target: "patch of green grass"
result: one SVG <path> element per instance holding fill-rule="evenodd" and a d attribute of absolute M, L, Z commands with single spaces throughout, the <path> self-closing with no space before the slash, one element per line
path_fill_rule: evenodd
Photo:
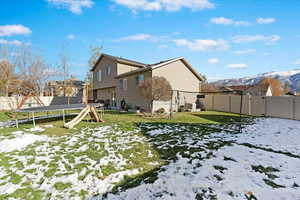
<path fill-rule="evenodd" d="M 224 156 L 224 161 L 229 161 L 238 162 L 236 160 L 230 157 L 228 157 Z"/>
<path fill-rule="evenodd" d="M 249 143 L 242 143 L 238 145 L 240 145 L 246 146 L 246 147 L 258 149 L 263 150 L 269 152 L 271 152 L 285 155 L 291 157 L 296 158 L 300 158 L 300 156 L 295 154 L 293 154 L 289 152 L 279 151 L 281 150 L 277 151 L 279 150 L 274 150 L 270 148 L 256 146 Z"/>
<path fill-rule="evenodd" d="M 84 190 L 80 190 L 79 195 L 81 198 L 81 199 L 85 199 L 88 193 L 88 192 Z"/>
<path fill-rule="evenodd" d="M 8 199 L 12 198 L 17 199 L 36 200 L 38 200 L 43 199 L 44 195 L 43 195 L 45 191 L 41 190 L 34 189 L 30 187 L 25 187 L 27 188 L 22 188 L 18 189 L 14 192 L 12 194 L 8 194 L 0 195 L 0 199 Z"/>
<path fill-rule="evenodd" d="M 30 173 L 31 174 L 36 172 L 36 168 L 32 168 L 34 169 L 28 169 L 23 172 Z"/>
<path fill-rule="evenodd" d="M 29 160 L 28 158 L 26 165 L 31 165 L 35 163 L 35 158 L 30 158 Z M 43 161 L 46 163 L 44 160 Z"/>
<path fill-rule="evenodd" d="M 279 170 L 275 168 L 268 166 L 269 167 L 264 167 L 260 165 L 257 166 L 252 166 L 252 169 L 256 172 L 262 173 L 266 175 L 268 178 L 273 180 L 274 179 L 278 178 L 278 176 L 271 173 L 278 172 L 279 172 Z"/>
<path fill-rule="evenodd" d="M 228 169 L 222 166 L 216 165 L 212 166 L 217 170 L 221 172 L 222 173 L 224 173 L 225 169 L 226 170 Z"/>
<path fill-rule="evenodd" d="M 54 188 L 58 190 L 64 190 L 71 187 L 73 185 L 70 183 L 66 183 L 58 182 L 54 184 Z"/>
<path fill-rule="evenodd" d="M 120 170 L 116 170 L 113 166 L 112 164 L 107 165 L 109 166 L 105 166 L 101 167 L 101 171 L 102 171 L 104 177 L 105 177 L 111 174 L 118 172 Z"/>
<path fill-rule="evenodd" d="M 19 169 L 19 170 L 24 168 L 24 166 L 22 162 L 18 161 L 15 163 L 15 167 Z"/>
<path fill-rule="evenodd" d="M 175 113 L 173 119 L 145 118 L 133 113 L 105 112 L 104 119 L 106 123 L 90 123 L 84 120 L 75 129 L 71 130 L 62 128 L 63 124 L 61 118 L 51 121 L 44 120 L 38 121 L 38 125 L 45 129 L 43 133 L 34 133 L 52 136 L 56 139 L 46 144 L 43 142 L 37 142 L 28 146 L 23 150 L 10 153 L 15 156 L 27 157 L 27 161 L 22 163 L 12 159 L 3 154 L 0 154 L 0 165 L 8 168 L 12 166 L 20 169 L 25 166 L 28 167 L 44 156 L 49 158 L 41 161 L 37 164 L 43 166 L 43 179 L 32 181 L 36 184 L 48 183 L 48 179 L 59 176 L 66 176 L 75 173 L 79 175 L 78 180 L 84 180 L 87 174 L 102 179 L 110 175 L 119 171 L 134 169 L 141 169 L 140 173 L 130 177 L 125 177 L 125 180 L 117 184 L 114 191 L 127 189 L 145 183 L 153 183 L 157 178 L 157 174 L 164 169 L 160 167 L 166 164 L 173 160 L 176 160 L 178 155 L 191 159 L 191 163 L 195 159 L 203 160 L 215 155 L 211 152 L 231 143 L 229 142 L 218 141 L 206 144 L 202 147 L 192 147 L 203 137 L 219 130 L 218 128 L 212 128 L 204 123 L 216 124 L 227 123 L 237 120 L 238 115 L 216 112 L 182 113 Z M 110 163 L 106 166 L 101 166 L 101 169 L 95 169 L 91 168 L 90 160 L 97 161 L 103 157 L 108 155 L 104 148 L 105 142 L 98 142 L 94 141 L 93 131 L 86 128 L 94 128 L 105 125 L 114 126 L 111 134 L 106 135 L 103 139 L 108 139 L 113 142 L 108 146 L 115 150 L 115 156 L 123 155 L 121 156 L 128 161 L 121 169 L 116 169 L 113 163 Z M 23 191 L 31 192 L 29 188 L 32 186 L 32 182 L 22 182 L 21 177 L 16 174 L 9 174 L 8 177 L 13 177 L 12 181 L 16 183 L 22 183 Z M 151 136 L 146 133 L 150 130 L 161 129 L 167 128 L 176 130 L 164 135 Z M 57 190 L 62 191 L 72 187 L 71 183 L 56 182 L 53 187 Z M 143 138 L 143 142 L 138 142 L 134 139 L 125 144 L 112 144 L 115 142 L 123 140 L 123 137 L 132 137 Z M 79 196 L 83 199 L 87 198 L 87 191 L 82 190 L 78 195 L 68 189 L 68 195 Z M 72 137 L 77 137 L 78 141 L 72 146 L 65 144 Z M 37 146 L 43 146 L 47 148 L 48 153 L 35 151 Z M 44 191 L 42 199 L 56 198 L 56 197 Z M 15 132 L 16 128 L 5 128 L 4 131 L 8 138 L 11 130 Z M 30 123 L 22 125 L 20 130 L 33 127 Z M 84 145 L 88 145 L 87 150 L 77 152 L 77 150 Z M 30 199 L 31 197 L 23 195 L 22 191 L 19 191 L 21 199 Z M 28 169 L 23 172 L 31 174 L 36 172 L 36 169 Z M 227 169 L 217 165 L 215 168 L 222 172 Z M 137 130 L 137 128 L 141 128 L 141 132 L 133 132 L 128 135 L 129 131 Z M 44 128 L 46 124 L 53 124 L 53 128 Z M 123 132 L 125 135 L 114 134 L 115 131 Z M 166 145 L 164 149 L 157 148 L 164 144 Z M 61 163 L 67 171 L 60 169 Z M 78 132 L 86 129 L 84 135 Z M 178 147 L 177 142 L 183 144 Z M 151 151 L 152 156 L 149 156 L 149 151 Z M 192 139 L 195 143 L 189 143 Z M 222 177 L 216 177 L 220 181 Z M 78 157 L 79 163 L 75 162 Z M 55 147 L 60 147 L 58 151 Z M 206 157 L 202 156 L 206 152 Z M 153 165 L 149 162 L 157 163 Z M 49 163 L 45 161 L 50 159 Z M 92 139 L 91 143 L 88 139 Z M 64 194 L 59 192 L 59 195 Z"/>
<path fill-rule="evenodd" d="M 298 188 L 299 186 L 295 181 L 293 185 L 294 188 Z"/>
<path fill-rule="evenodd" d="M 225 180 L 220 176 L 218 175 L 212 175 L 219 181 Z"/>
<path fill-rule="evenodd" d="M 4 155 L 4 154 L 1 153 L 0 156 L 0 166 L 5 167 L 3 168 L 9 169 L 11 165 L 10 162 L 10 161 L 13 159 L 9 157 Z"/>
<path fill-rule="evenodd" d="M 47 170 L 44 174 L 45 177 L 49 178 L 53 176 L 54 176 L 54 174 L 59 170 L 55 168 L 51 168 Z"/>
<path fill-rule="evenodd" d="M 10 178 L 10 182 L 14 184 L 19 184 L 22 180 L 22 176 L 21 176 L 16 173 L 11 171 L 9 174 Z"/>
<path fill-rule="evenodd" d="M 83 169 L 87 168 L 88 164 L 89 163 L 78 163 L 80 164 L 76 164 L 74 167 L 74 168 L 79 174 Z"/>
<path fill-rule="evenodd" d="M 233 191 L 229 191 L 228 194 L 229 196 L 234 197 L 234 195 Z"/>
<path fill-rule="evenodd" d="M 263 179 L 263 180 L 265 183 L 273 188 L 285 188 L 285 186 L 277 184 L 272 181 L 268 179 Z"/>
<path fill-rule="evenodd" d="M 115 111 L 106 111 L 104 115 L 105 123 L 89 123 L 89 117 L 76 126 L 76 129 L 67 129 L 63 128 L 63 122 L 61 117 L 48 119 L 38 120 L 36 122 L 37 125 L 43 127 L 45 131 L 38 134 L 43 134 L 51 136 L 62 136 L 67 135 L 78 132 L 78 130 L 82 129 L 87 127 L 94 128 L 100 125 L 111 125 L 117 123 L 123 125 L 122 129 L 124 130 L 133 128 L 135 123 L 141 123 L 145 122 L 149 123 L 153 122 L 168 123 L 192 123 L 215 124 L 231 123 L 233 122 L 241 120 L 240 119 L 238 114 L 210 111 L 199 112 L 191 113 L 187 112 L 183 112 L 175 113 L 172 119 L 164 118 L 145 118 L 135 113 L 123 113 Z M 32 128 L 32 122 L 27 122 L 29 123 L 19 125 L 19 130 L 15 127 L 9 128 L 5 128 L 1 129 L 1 135 L 8 134 L 14 131 Z M 11 112 L 0 112 L 0 122 L 2 117 L 3 121 L 13 120 Z M 45 113 L 36 113 L 35 116 L 45 116 Z M 50 124 L 54 126 L 51 128 L 45 128 L 44 125 L 50 125 Z M 52 114 L 61 114 L 61 112 L 53 112 Z M 76 116 L 73 116 L 68 118 L 70 120 Z M 27 118 L 27 114 L 22 117 Z M 76 111 L 73 113 L 77 113 L 80 111 Z"/>

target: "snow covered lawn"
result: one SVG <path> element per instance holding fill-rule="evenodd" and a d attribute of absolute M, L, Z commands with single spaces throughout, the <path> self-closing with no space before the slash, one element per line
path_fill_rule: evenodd
<path fill-rule="evenodd" d="M 172 152 L 176 153 L 176 158 L 167 165 L 160 168 L 154 175 L 155 179 L 149 182 L 147 179 L 141 180 L 139 186 L 130 188 L 130 184 L 125 187 L 131 189 L 123 189 L 121 186 L 118 191 L 105 197 L 99 195 L 96 199 L 126 199 L 161 200 L 218 199 L 238 199 L 236 200 L 246 199 L 246 195 L 250 192 L 259 200 L 300 200 L 300 122 L 280 119 L 257 119 L 255 125 L 249 125 L 244 128 L 242 133 L 234 134 L 222 131 L 216 133 L 204 135 L 201 140 L 199 137 L 200 130 L 195 127 L 193 134 L 188 133 L 184 126 L 176 127 L 167 126 L 158 130 L 151 126 L 146 126 L 145 128 L 158 149 L 161 155 L 168 154 Z"/>
<path fill-rule="evenodd" d="M 160 123 L 120 124 L 100 127 L 93 129 L 86 128 L 77 133 L 58 137 L 49 137 L 40 133 L 41 129 L 20 131 L 2 135 L 0 129 L 0 199 L 6 199 L 10 197 L 17 199 L 101 199 L 152 200 L 229 199 L 246 200 L 245 194 L 251 191 L 258 200 L 279 199 L 296 200 L 300 198 L 300 122 L 280 119 L 256 119 L 254 124 L 245 126 L 242 133 L 234 133 L 225 130 L 233 129 L 235 125 L 181 124 Z"/>
<path fill-rule="evenodd" d="M 6 199 L 10 198 L 21 199 L 84 199 L 99 194 L 105 193 L 111 191 L 114 185 L 120 182 L 126 177 L 132 177 L 145 172 L 149 171 L 162 164 L 158 155 L 147 141 L 147 138 L 140 133 L 138 129 L 115 126 L 106 126 L 93 129 L 83 129 L 79 133 L 57 137 L 51 137 L 41 134 L 42 128 L 14 132 L 10 135 L 1 135 L 0 144 L 0 199 Z"/>

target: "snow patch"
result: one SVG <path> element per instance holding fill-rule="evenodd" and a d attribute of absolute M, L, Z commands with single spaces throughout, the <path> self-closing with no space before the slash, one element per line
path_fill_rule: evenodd
<path fill-rule="evenodd" d="M 15 137 L 17 138 L 11 139 L 5 139 L 0 142 L 0 152 L 10 152 L 12 151 L 21 150 L 29 145 L 34 143 L 38 141 L 45 141 L 49 138 L 46 136 L 42 136 L 31 134 L 26 134 L 25 132 L 25 134 Z"/>

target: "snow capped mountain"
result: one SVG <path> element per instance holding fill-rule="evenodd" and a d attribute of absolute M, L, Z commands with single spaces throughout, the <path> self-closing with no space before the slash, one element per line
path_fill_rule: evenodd
<path fill-rule="evenodd" d="M 290 84 L 291 89 L 294 91 L 299 87 L 300 83 L 300 69 L 296 69 L 298 70 L 285 71 L 279 72 L 271 72 L 263 73 L 253 76 L 246 77 L 242 78 L 232 79 L 219 80 L 219 81 L 212 82 L 212 84 L 221 85 L 227 85 L 225 86 L 234 85 L 254 85 L 260 82 L 260 80 L 264 78 L 265 77 L 270 77 L 275 78 L 279 80 L 284 84 L 285 82 L 289 82 Z"/>

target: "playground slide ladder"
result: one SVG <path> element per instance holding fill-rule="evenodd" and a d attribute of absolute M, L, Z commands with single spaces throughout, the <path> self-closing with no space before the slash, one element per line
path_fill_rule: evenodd
<path fill-rule="evenodd" d="M 18 105 L 17 108 L 18 110 L 22 108 L 25 102 L 31 97 L 33 97 L 34 100 L 41 106 L 45 106 L 41 99 L 36 95 L 34 94 L 29 94 L 25 96 L 24 96 L 21 101 Z"/>

